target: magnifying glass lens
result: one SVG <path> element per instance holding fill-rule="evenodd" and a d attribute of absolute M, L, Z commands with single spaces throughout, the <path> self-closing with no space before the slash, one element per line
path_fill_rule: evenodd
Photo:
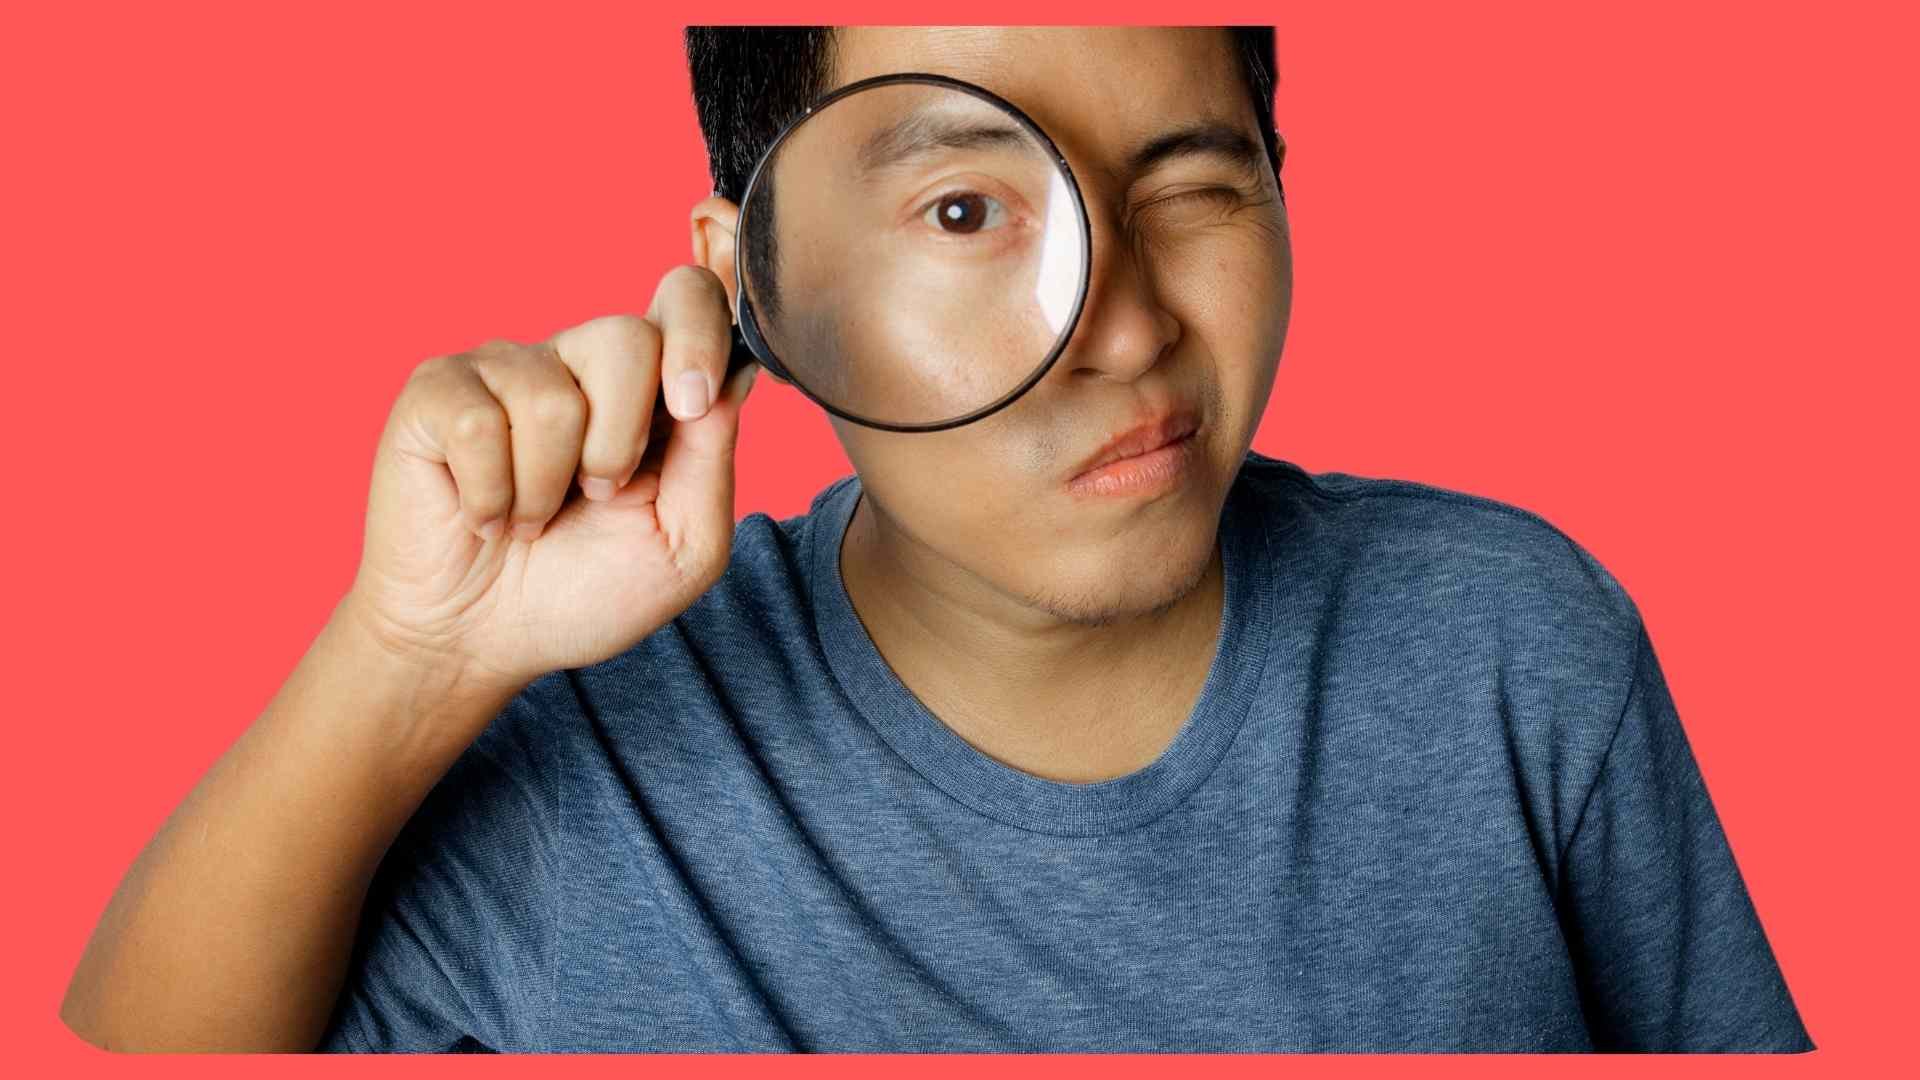
<path fill-rule="evenodd" d="M 795 384 L 817 399 L 857 418 L 892 426 L 934 425 L 953 421 L 1002 402 L 1030 385 L 1064 344 L 1084 296 L 1087 271 L 1083 212 L 1051 148 L 1016 115 L 976 95 L 943 86 L 900 81 L 860 89 L 820 106 L 792 129 L 766 160 L 740 214 L 741 282 L 765 343 Z"/>

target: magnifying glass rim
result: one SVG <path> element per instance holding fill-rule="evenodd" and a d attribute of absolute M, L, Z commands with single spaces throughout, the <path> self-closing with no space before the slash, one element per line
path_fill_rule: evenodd
<path fill-rule="evenodd" d="M 802 394 L 832 414 L 867 427 L 896 432 L 927 432 L 945 430 L 979 420 L 1008 406 L 1045 376 L 1068 344 L 1080 318 L 1089 286 L 1092 249 L 1090 221 L 1079 186 L 1068 162 L 1048 134 L 1020 108 L 984 87 L 953 77 L 925 72 L 896 72 L 874 76 L 839 87 L 806 108 L 802 114 L 789 122 L 760 156 L 750 174 L 741 199 L 734 264 L 740 336 L 759 362 L 789 381 Z M 1065 328 L 1044 360 L 1028 378 L 1000 399 L 955 419 L 923 424 L 894 424 L 848 413 L 818 396 L 781 363 L 761 333 L 745 287 L 743 246 L 749 234 L 744 222 L 763 171 L 788 136 L 817 111 L 850 94 L 879 84 L 914 83 L 940 86 L 968 93 L 1006 111 L 1043 145 L 1064 177 L 1076 212 L 1084 254 L 1077 290 Z"/>

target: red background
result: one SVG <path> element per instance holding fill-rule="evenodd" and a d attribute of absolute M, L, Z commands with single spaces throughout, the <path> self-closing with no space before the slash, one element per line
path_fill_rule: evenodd
<path fill-rule="evenodd" d="M 1913 23 L 1898 5 L 1407 3 L 1182 6 L 1193 22 L 1275 22 L 1298 288 L 1291 334 L 1256 449 L 1310 468 L 1415 479 L 1507 500 L 1546 515 L 1610 567 L 1641 607 L 1730 840 L 1818 1051 L 1801 1059 L 1687 1061 L 1688 1070 L 1867 1075 L 1912 1028 L 1912 618 L 1915 217 Z M 125 868 L 209 765 L 266 705 L 353 576 L 374 442 L 406 372 L 421 359 L 497 336 L 533 340 L 600 313 L 643 310 L 662 271 L 690 258 L 687 209 L 710 189 L 679 36 L 682 23 L 797 18 L 792 6 L 525 5 L 519 12 L 366 4 L 113 7 L 65 3 L 3 17 L 7 489 L 6 714 L 12 735 L 9 1039 L 14 1054 L 71 1075 L 133 1071 L 200 1076 L 261 1063 L 107 1056 L 70 1036 L 56 1011 L 84 943 Z M 737 513 L 795 514 L 849 466 L 822 415 L 790 388 L 762 379 L 742 422 Z M 1256 1070 L 1533 1072 L 1541 1061 L 1222 1061 Z M 1161 22 L 1168 8 L 1108 3 L 1050 5 L 1050 20 Z M 899 5 L 839 4 L 803 12 L 823 23 L 902 22 Z M 1167 1067 L 1142 1056 L 1032 1063 L 1105 1075 Z M 1024 20 L 1030 4 L 923 12 L 980 22 Z M 1619 1061 L 1561 1058 L 1558 1069 L 1611 1070 Z"/>

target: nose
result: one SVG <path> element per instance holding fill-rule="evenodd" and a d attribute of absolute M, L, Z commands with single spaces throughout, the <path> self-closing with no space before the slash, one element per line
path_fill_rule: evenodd
<path fill-rule="evenodd" d="M 1154 367 L 1181 336 L 1181 325 L 1172 312 L 1161 304 L 1154 286 L 1153 269 L 1103 200 L 1087 199 L 1092 248 L 1087 295 L 1066 351 L 1059 358 L 1058 373 L 1067 378 L 1098 377 L 1121 382 L 1131 381 Z"/>

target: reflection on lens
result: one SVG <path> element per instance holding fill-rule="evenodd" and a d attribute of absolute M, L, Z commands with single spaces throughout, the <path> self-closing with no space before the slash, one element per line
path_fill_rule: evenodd
<path fill-rule="evenodd" d="M 888 82 L 854 91 L 813 111 L 773 150 L 742 206 L 742 287 L 765 342 L 796 384 L 820 401 L 857 418 L 895 426 L 938 425 L 998 404 L 1037 376 L 1069 335 L 1086 288 L 1086 224 L 1071 182 L 1047 144 L 1016 115 L 973 93 L 934 83 Z"/>

